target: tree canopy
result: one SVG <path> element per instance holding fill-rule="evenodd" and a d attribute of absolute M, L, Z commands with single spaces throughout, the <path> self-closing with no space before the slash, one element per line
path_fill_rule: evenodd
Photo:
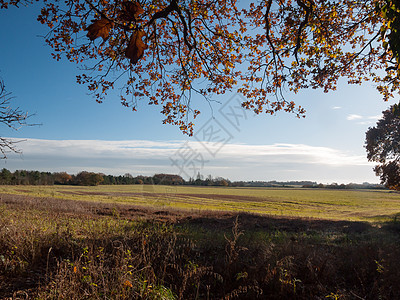
<path fill-rule="evenodd" d="M 77 76 L 77 82 L 86 85 L 98 102 L 102 102 L 112 88 L 119 88 L 122 104 L 135 110 L 139 101 L 146 101 L 150 104 L 160 105 L 164 123 L 177 125 L 184 133 L 192 134 L 194 118 L 200 114 L 198 100 L 212 101 L 213 95 L 233 90 L 244 96 L 242 106 L 257 113 L 275 114 L 279 111 L 291 112 L 299 117 L 304 115 L 305 109 L 295 104 L 293 95 L 303 89 L 319 88 L 326 92 L 336 89 L 338 80 L 343 77 L 351 84 L 359 84 L 365 81 L 373 81 L 385 100 L 399 93 L 400 31 L 400 5 L 394 0 L 337 1 L 321 0 L 271 0 L 249 1 L 225 0 L 141 0 L 137 1 L 119 0 L 38 0 L 44 5 L 37 20 L 51 28 L 45 40 L 53 49 L 53 57 L 58 60 L 64 57 L 82 67 L 84 71 Z M 1 8 L 34 1 L 0 0 Z"/>
<path fill-rule="evenodd" d="M 381 183 L 392 189 L 400 190 L 400 117 L 396 110 L 396 106 L 391 106 L 389 109 L 383 112 L 383 117 L 378 121 L 376 126 L 369 128 L 366 134 L 366 140 L 365 145 L 367 152 L 368 161 L 373 161 L 379 163 L 374 169 L 377 176 L 380 176 Z"/>

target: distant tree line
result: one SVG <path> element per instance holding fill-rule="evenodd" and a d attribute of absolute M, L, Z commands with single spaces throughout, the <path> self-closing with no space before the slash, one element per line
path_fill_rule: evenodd
<path fill-rule="evenodd" d="M 83 171 L 75 175 L 64 172 L 42 172 L 38 171 L 16 170 L 14 173 L 4 168 L 0 172 L 0 184 L 3 185 L 76 185 L 86 186 L 107 185 L 149 184 L 181 185 L 185 184 L 185 180 L 179 175 L 167 174 L 157 174 L 153 176 L 139 176 L 133 177 L 131 174 L 127 173 L 123 175 L 116 176 L 99 173 Z"/>
<path fill-rule="evenodd" d="M 285 182 L 271 181 L 231 181 L 225 178 L 219 177 L 214 178 L 210 175 L 204 178 L 199 172 L 196 178 L 191 178 L 186 182 L 181 176 L 172 174 L 156 174 L 152 176 L 144 176 L 140 175 L 135 177 L 128 173 L 117 176 L 100 173 L 82 171 L 75 175 L 64 172 L 47 172 L 20 170 L 12 172 L 4 168 L 0 172 L 0 185 L 73 185 L 86 186 L 109 185 L 130 185 L 134 184 L 161 185 L 183 185 L 206 186 L 239 187 L 272 187 L 315 188 L 338 189 L 384 189 L 384 185 L 367 183 L 359 184 L 352 183 L 348 184 L 339 184 L 335 183 L 326 185 L 310 181 L 289 181 Z"/>
<path fill-rule="evenodd" d="M 365 182 L 361 184 L 354 183 L 344 184 L 340 184 L 334 183 L 325 185 L 320 183 L 319 184 L 309 185 L 304 185 L 301 187 L 306 188 L 314 188 L 335 189 L 387 189 L 384 185 L 380 184 L 376 184 Z"/>
<path fill-rule="evenodd" d="M 75 175 L 64 172 L 46 172 L 22 170 L 18 170 L 12 172 L 4 168 L 0 172 L 0 185 L 76 185 L 85 186 L 108 185 L 121 185 L 144 184 L 179 185 L 210 185 L 228 186 L 232 184 L 228 179 L 218 178 L 214 179 L 209 176 L 206 180 L 200 179 L 201 176 L 195 180 L 191 179 L 189 181 L 185 181 L 181 176 L 172 174 L 156 174 L 152 176 L 144 176 L 140 175 L 135 177 L 128 173 L 117 176 L 100 173 L 82 171 Z"/>
<path fill-rule="evenodd" d="M 310 186 L 314 186 L 318 184 L 316 182 L 308 181 L 277 181 L 273 180 L 275 181 L 239 181 L 233 182 L 234 187 L 235 186 L 248 187 L 297 187 Z"/>

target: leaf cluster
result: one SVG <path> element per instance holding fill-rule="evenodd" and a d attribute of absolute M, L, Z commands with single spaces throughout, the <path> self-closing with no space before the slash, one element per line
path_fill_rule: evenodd
<path fill-rule="evenodd" d="M 37 19 L 51 29 L 45 40 L 53 49 L 53 57 L 58 60 L 62 57 L 79 64 L 84 71 L 77 78 L 77 82 L 86 85 L 98 102 L 102 102 L 111 89 L 118 86 L 122 104 L 136 111 L 139 101 L 162 106 L 163 123 L 177 125 L 184 133 L 191 134 L 193 129 L 193 121 L 200 112 L 198 108 L 202 99 L 211 103 L 214 96 L 235 90 L 246 98 L 241 105 L 258 113 L 274 114 L 280 111 L 292 112 L 299 117 L 304 116 L 306 110 L 294 102 L 294 95 L 304 89 L 321 89 L 325 92 L 336 89 L 338 80 L 343 77 L 351 84 L 360 84 L 371 79 L 386 100 L 398 93 L 400 88 L 398 64 L 400 50 L 399 25 L 399 5 L 393 0 L 341 1 L 313 0 L 267 0 L 244 2 L 233 0 L 83 0 L 75 1 L 43 0 L 43 8 Z M 21 2 L 0 0 L 1 8 Z"/>

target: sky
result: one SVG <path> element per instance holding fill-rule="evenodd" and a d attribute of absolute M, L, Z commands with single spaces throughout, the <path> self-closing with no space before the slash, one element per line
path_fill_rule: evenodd
<path fill-rule="evenodd" d="M 32 6 L 0 10 L 0 77 L 4 80 L 7 90 L 12 93 L 14 106 L 33 114 L 28 122 L 41 125 L 22 127 L 16 131 L 0 126 L 0 136 L 14 139 L 23 154 L 9 154 L 7 159 L 0 161 L 0 168 L 48 171 L 52 172 L 65 171 L 75 174 L 83 170 L 118 175 L 129 173 L 133 175 L 152 175 L 156 173 L 176 173 L 187 179 L 200 173 L 205 176 L 222 177 L 232 180 L 259 181 L 271 181 L 309 180 L 321 183 L 379 182 L 373 171 L 374 164 L 367 161 L 364 145 L 366 129 L 374 125 L 381 116 L 381 112 L 397 101 L 384 102 L 372 83 L 366 83 L 361 86 L 348 85 L 344 80 L 340 82 L 337 91 L 326 94 L 318 90 L 304 90 L 292 99 L 307 110 L 306 118 L 297 119 L 294 115 L 283 113 L 273 115 L 256 115 L 239 107 L 241 96 L 232 91 L 216 98 L 211 109 L 201 98 L 194 99 L 194 103 L 203 108 L 202 113 L 196 120 L 195 135 L 191 137 L 183 135 L 177 127 L 162 124 L 161 108 L 140 102 L 136 113 L 122 106 L 116 94 L 112 94 L 101 104 L 96 103 L 85 87 L 77 84 L 74 77 L 80 73 L 78 66 L 63 59 L 57 62 L 50 57 L 51 50 L 45 43 L 43 37 L 49 29 L 35 20 L 40 8 L 37 4 Z"/>

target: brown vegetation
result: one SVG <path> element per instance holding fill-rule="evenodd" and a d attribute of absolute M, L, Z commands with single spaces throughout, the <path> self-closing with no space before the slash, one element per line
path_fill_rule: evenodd
<path fill-rule="evenodd" d="M 400 252 L 398 241 L 400 229 L 396 221 L 377 227 L 367 223 L 308 219 L 282 218 L 249 214 L 237 214 L 225 212 L 183 211 L 168 209 L 157 209 L 105 203 L 85 202 L 2 194 L 0 201 L 0 298 L 85 299 L 281 299 L 400 299 Z"/>

